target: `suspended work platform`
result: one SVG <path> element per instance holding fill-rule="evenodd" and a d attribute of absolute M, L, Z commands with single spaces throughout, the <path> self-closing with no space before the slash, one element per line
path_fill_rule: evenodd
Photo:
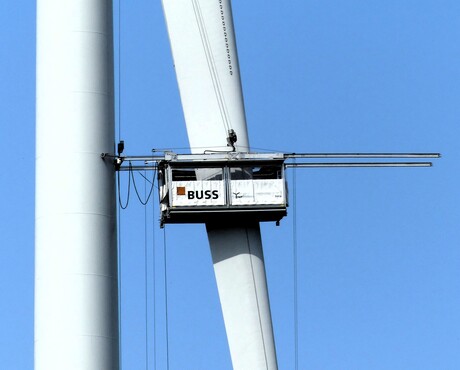
<path fill-rule="evenodd" d="M 287 203 L 287 191 L 284 167 L 284 155 L 280 153 L 248 153 L 229 152 L 198 155 L 185 155 L 166 153 L 164 159 L 158 162 L 158 179 L 160 199 L 161 224 L 172 223 L 192 223 L 215 222 L 266 221 L 279 221 L 286 215 Z"/>
<path fill-rule="evenodd" d="M 287 214 L 288 194 L 285 172 L 287 168 L 332 168 L 357 167 L 431 167 L 432 162 L 419 161 L 424 158 L 434 159 L 440 157 L 439 153 L 281 153 L 215 152 L 200 154 L 179 154 L 167 152 L 160 156 L 121 156 L 124 145 L 120 142 L 117 156 L 106 153 L 101 154 L 102 158 L 113 158 L 116 171 L 131 171 L 130 178 L 134 180 L 133 171 L 158 170 L 158 183 L 160 207 L 160 225 L 176 223 L 242 223 L 268 221 L 278 222 Z M 144 164 L 132 166 L 132 162 L 140 162 Z M 369 158 L 373 161 L 362 161 Z M 297 163 L 297 159 L 304 160 Z"/>

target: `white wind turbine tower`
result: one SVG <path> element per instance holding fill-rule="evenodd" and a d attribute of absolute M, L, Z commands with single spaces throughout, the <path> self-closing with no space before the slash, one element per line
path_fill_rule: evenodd
<path fill-rule="evenodd" d="M 116 191 L 113 165 L 100 159 L 101 152 L 114 152 L 114 108 L 112 2 L 108 0 L 37 0 L 36 179 L 35 294 L 35 370 L 90 370 L 119 369 L 118 295 L 117 290 Z"/>

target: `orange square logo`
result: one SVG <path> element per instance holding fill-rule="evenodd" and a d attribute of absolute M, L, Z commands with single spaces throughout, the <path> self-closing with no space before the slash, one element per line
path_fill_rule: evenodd
<path fill-rule="evenodd" d="M 177 187 L 177 195 L 184 195 L 186 194 L 186 190 L 185 187 Z"/>

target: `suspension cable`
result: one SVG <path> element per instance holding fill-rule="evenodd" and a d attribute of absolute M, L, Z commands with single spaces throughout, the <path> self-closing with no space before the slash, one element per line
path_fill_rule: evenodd
<path fill-rule="evenodd" d="M 222 119 L 222 123 L 225 131 L 226 136 L 232 127 L 224 94 L 221 82 L 217 71 L 216 62 L 214 58 L 206 26 L 203 17 L 200 4 L 197 0 L 192 0 L 192 4 L 203 48 L 204 49 L 209 71 L 220 113 Z"/>
<path fill-rule="evenodd" d="M 157 360 L 156 357 L 156 350 L 157 346 L 156 333 L 156 279 L 155 273 L 156 271 L 156 254 L 155 250 L 156 246 L 155 239 L 156 234 L 155 233 L 155 227 L 153 224 L 152 229 L 152 273 L 153 277 L 152 281 L 153 287 L 152 286 L 153 294 L 153 351 L 153 369 L 156 370 L 157 366 L 156 365 Z M 152 220 L 155 220 L 155 202 L 152 202 Z"/>
<path fill-rule="evenodd" d="M 130 174 L 129 173 L 128 180 L 128 186 L 127 197 L 125 205 L 123 205 L 121 198 L 120 171 L 117 171 L 117 175 L 118 195 L 118 200 L 119 208 L 123 209 L 123 210 L 127 208 L 129 203 L 130 198 L 131 178 Z M 131 161 L 129 164 L 129 165 L 131 169 Z"/>
<path fill-rule="evenodd" d="M 163 232 L 164 238 L 163 237 L 164 247 L 164 277 L 165 311 L 165 324 L 166 344 L 166 352 L 167 370 L 169 370 L 169 333 L 168 310 L 168 295 L 167 272 L 167 250 L 166 227 L 163 228 Z"/>
<path fill-rule="evenodd" d="M 121 241 L 121 205 L 119 202 L 117 211 L 118 215 L 118 229 L 117 252 L 118 256 L 117 260 L 118 280 L 117 284 L 118 286 L 118 315 L 119 337 L 119 366 L 122 370 L 122 303 L 121 305 L 122 299 L 122 270 Z"/>
<path fill-rule="evenodd" d="M 297 193 L 296 184 L 297 180 L 296 167 L 294 167 L 293 170 L 292 180 L 293 188 L 292 195 L 293 193 L 293 288 L 294 292 L 293 307 L 294 331 L 294 361 L 295 365 L 294 369 L 298 370 L 298 264 L 297 225 Z M 295 158 L 294 161 L 295 164 Z"/>
<path fill-rule="evenodd" d="M 130 193 L 130 181 L 128 185 L 128 192 L 126 204 L 123 208 L 121 199 L 120 175 L 118 171 L 117 175 L 118 195 L 118 208 L 117 206 L 118 220 L 117 256 L 118 282 L 117 280 L 118 290 L 118 317 L 119 335 L 118 339 L 119 351 L 119 366 L 120 370 L 123 368 L 123 364 L 122 329 L 122 262 L 121 217 L 121 209 L 124 209 L 128 206 Z M 118 121 L 118 141 L 121 141 L 121 0 L 118 0 L 118 105 L 117 109 Z"/>
<path fill-rule="evenodd" d="M 118 0 L 118 85 L 118 111 L 117 109 L 118 117 L 118 141 L 121 141 L 121 136 L 122 138 L 121 131 L 121 22 L 121 0 Z"/>
<path fill-rule="evenodd" d="M 147 242 L 148 237 L 147 232 L 147 208 L 145 203 L 144 208 L 144 282 L 145 304 L 145 352 L 146 370 L 150 369 L 149 368 L 149 346 L 148 323 L 149 323 L 148 316 L 148 259 L 147 246 L 148 240 Z M 147 180 L 144 175 L 144 198 L 148 197 L 147 196 Z"/>
<path fill-rule="evenodd" d="M 152 181 L 148 181 L 151 183 L 151 187 L 149 191 L 148 196 L 145 194 L 144 198 L 145 200 L 143 201 L 140 196 L 136 183 L 132 165 L 130 160 L 129 165 L 129 176 L 133 178 L 132 179 L 135 191 L 137 196 L 139 200 L 142 205 L 146 206 L 152 194 L 154 187 L 154 183 L 156 172 L 156 170 L 153 171 L 153 176 Z M 143 179 L 146 180 L 146 176 L 141 174 L 140 175 L 145 178 Z M 145 174 L 145 169 L 144 172 Z"/>
<path fill-rule="evenodd" d="M 117 267 L 118 277 L 117 281 L 118 289 L 118 310 L 119 342 L 119 366 L 121 370 L 123 366 L 122 345 L 122 252 L 122 243 L 121 236 L 122 238 L 121 227 L 121 210 L 126 208 L 129 202 L 130 182 L 128 186 L 128 196 L 127 201 L 125 206 L 122 205 L 120 191 L 121 193 L 120 180 L 120 174 L 118 171 L 117 175 L 118 189 L 117 188 L 118 196 L 118 205 L 117 209 L 118 219 L 117 256 Z"/>

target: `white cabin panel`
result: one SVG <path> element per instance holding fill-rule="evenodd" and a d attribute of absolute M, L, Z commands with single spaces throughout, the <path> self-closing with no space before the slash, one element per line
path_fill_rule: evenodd
<path fill-rule="evenodd" d="M 171 207 L 182 207 L 211 206 L 224 206 L 226 202 L 225 190 L 223 181 L 172 181 Z"/>
<path fill-rule="evenodd" d="M 286 205 L 285 199 L 284 180 L 280 179 L 270 179 L 268 180 L 233 180 L 230 182 L 231 190 L 231 205 L 235 206 L 238 205 L 244 206 L 245 205 Z"/>

